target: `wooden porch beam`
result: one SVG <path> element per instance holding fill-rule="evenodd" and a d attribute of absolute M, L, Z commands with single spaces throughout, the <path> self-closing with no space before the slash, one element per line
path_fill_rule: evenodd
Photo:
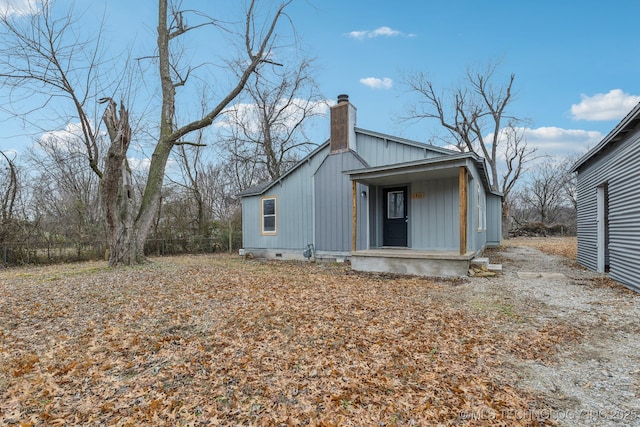
<path fill-rule="evenodd" d="M 460 255 L 464 255 L 467 250 L 467 229 L 468 207 L 468 172 L 465 166 L 461 166 L 459 169 L 459 216 L 460 240 L 459 244 Z"/>
<path fill-rule="evenodd" d="M 357 248 L 357 190 L 357 184 L 354 179 L 352 182 L 352 235 L 351 252 L 355 252 Z"/>

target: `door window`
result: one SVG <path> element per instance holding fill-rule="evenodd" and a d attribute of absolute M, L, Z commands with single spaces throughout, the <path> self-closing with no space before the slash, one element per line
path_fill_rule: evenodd
<path fill-rule="evenodd" d="M 387 219 L 397 219 L 404 218 L 405 216 L 404 208 L 405 204 L 404 197 L 404 191 L 391 191 L 387 193 Z"/>

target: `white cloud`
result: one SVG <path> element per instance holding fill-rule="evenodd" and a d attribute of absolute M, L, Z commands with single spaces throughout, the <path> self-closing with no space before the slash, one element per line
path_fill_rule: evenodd
<path fill-rule="evenodd" d="M 131 157 L 130 156 L 127 160 L 130 168 L 133 170 L 142 171 L 147 171 L 149 168 L 151 160 L 148 158 L 139 159 Z"/>
<path fill-rule="evenodd" d="M 67 123 L 64 129 L 51 131 L 44 133 L 39 139 L 52 147 L 54 144 L 57 149 L 63 150 L 71 154 L 85 155 L 86 150 L 82 128 L 80 123 Z"/>
<path fill-rule="evenodd" d="M 36 14 L 39 10 L 40 0 L 0 0 L 0 16 L 8 16 L 15 15 L 22 16 L 30 14 Z"/>
<path fill-rule="evenodd" d="M 397 36 L 401 34 L 401 32 L 393 29 L 387 26 L 382 26 L 372 31 L 369 35 L 370 38 L 381 36 L 389 36 L 387 37 Z"/>
<path fill-rule="evenodd" d="M 348 34 L 349 37 L 361 40 L 367 37 L 368 31 L 353 31 L 349 33 Z"/>
<path fill-rule="evenodd" d="M 591 131 L 576 129 L 565 129 L 557 127 L 550 127 L 528 128 L 519 127 L 514 129 L 519 136 L 524 138 L 528 148 L 537 150 L 535 156 L 542 156 L 546 155 L 562 157 L 569 156 L 581 155 L 585 153 L 592 147 L 599 143 L 603 137 L 602 133 L 595 131 Z M 507 133 L 504 128 L 499 135 L 500 158 L 504 160 L 504 156 L 503 149 L 506 143 Z M 492 136 L 487 134 L 484 141 L 490 141 Z M 455 147 L 446 147 L 451 148 L 455 149 Z"/>
<path fill-rule="evenodd" d="M 360 83 L 371 88 L 376 89 L 389 89 L 392 87 L 393 83 L 392 79 L 386 77 L 382 78 L 370 77 L 365 78 L 361 78 Z"/>
<path fill-rule="evenodd" d="M 595 121 L 618 120 L 624 117 L 640 100 L 640 96 L 636 96 L 628 94 L 619 89 L 614 89 L 605 94 L 597 94 L 593 96 L 581 95 L 582 101 L 578 104 L 571 105 L 571 113 L 574 120 L 588 120 Z"/>
<path fill-rule="evenodd" d="M 348 37 L 353 38 L 359 40 L 363 40 L 368 38 L 383 37 L 392 37 L 405 35 L 401 31 L 395 30 L 390 27 L 386 26 L 382 26 L 374 30 L 352 31 L 347 34 Z M 407 37 L 415 37 L 415 34 L 408 34 Z"/>
<path fill-rule="evenodd" d="M 261 131 L 259 118 L 260 110 L 256 104 L 246 103 L 242 103 L 234 105 L 226 110 L 221 116 L 220 120 L 214 123 L 215 128 L 229 129 L 235 126 L 239 122 L 244 123 L 245 126 L 251 126 L 248 130 L 252 133 L 258 133 Z M 279 125 L 282 125 L 283 130 L 289 129 L 298 122 L 302 117 L 303 112 L 307 110 L 307 116 L 327 116 L 330 105 L 335 104 L 335 101 L 330 100 L 312 101 L 296 98 L 286 107 L 282 116 L 283 120 Z M 281 100 L 278 108 L 284 105 L 285 100 Z"/>
<path fill-rule="evenodd" d="M 538 149 L 538 154 L 557 155 L 561 155 L 582 154 L 601 140 L 603 136 L 600 132 L 575 129 L 566 129 L 555 127 L 540 127 L 535 129 L 529 128 L 523 128 L 528 147 Z"/>

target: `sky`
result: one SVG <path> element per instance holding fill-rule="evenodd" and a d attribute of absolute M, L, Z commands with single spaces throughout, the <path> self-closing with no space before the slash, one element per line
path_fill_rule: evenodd
<path fill-rule="evenodd" d="M 556 156 L 580 155 L 598 143 L 640 100 L 640 33 L 637 29 L 640 0 L 593 1 L 547 0 L 528 1 L 430 0 L 296 0 L 285 10 L 298 36 L 295 45 L 314 58 L 319 71 L 316 78 L 321 92 L 327 99 L 335 100 L 338 94 L 346 93 L 357 110 L 357 127 L 425 142 L 440 131 L 438 123 L 431 121 L 407 122 L 400 119 L 408 105 L 416 100 L 403 83 L 403 77 L 418 72 L 425 73 L 443 93 L 460 86 L 467 69 L 499 61 L 496 84 L 506 83 L 510 74 L 515 74 L 514 95 L 510 111 L 515 116 L 527 119 L 526 135 L 529 146 L 537 148 L 540 153 Z M 153 50 L 156 4 L 153 0 L 75 0 L 75 7 L 96 15 L 106 14 L 107 30 L 114 44 L 128 43 L 141 52 Z M 0 112 L 0 150 L 24 153 L 34 138 L 20 123 Z M 185 7 L 204 10 L 211 15 L 229 13 L 230 0 L 184 0 Z M 309 134 L 318 144 L 329 137 L 329 121 L 326 117 L 314 123 Z M 0 10 L 20 11 L 30 0 L 0 0 Z M 196 55 L 207 55 L 206 42 L 198 41 L 206 49 Z"/>

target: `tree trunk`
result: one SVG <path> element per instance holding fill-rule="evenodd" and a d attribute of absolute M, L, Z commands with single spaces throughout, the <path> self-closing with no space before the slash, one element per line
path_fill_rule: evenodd
<path fill-rule="evenodd" d="M 131 139 L 131 129 L 129 124 L 128 111 L 121 105 L 118 113 L 115 101 L 108 99 L 109 104 L 104 114 L 103 119 L 110 137 L 110 145 L 105 161 L 103 177 L 100 183 L 100 192 L 105 220 L 107 241 L 109 254 L 108 259 L 110 266 L 116 266 L 120 264 L 131 265 L 144 262 L 144 238 L 141 239 L 138 228 L 134 222 L 134 216 L 135 202 L 130 169 L 127 162 L 126 155 Z"/>
<path fill-rule="evenodd" d="M 510 207 L 508 202 L 505 197 L 502 203 L 502 239 L 509 239 L 509 232 L 511 229 L 511 220 Z"/>

